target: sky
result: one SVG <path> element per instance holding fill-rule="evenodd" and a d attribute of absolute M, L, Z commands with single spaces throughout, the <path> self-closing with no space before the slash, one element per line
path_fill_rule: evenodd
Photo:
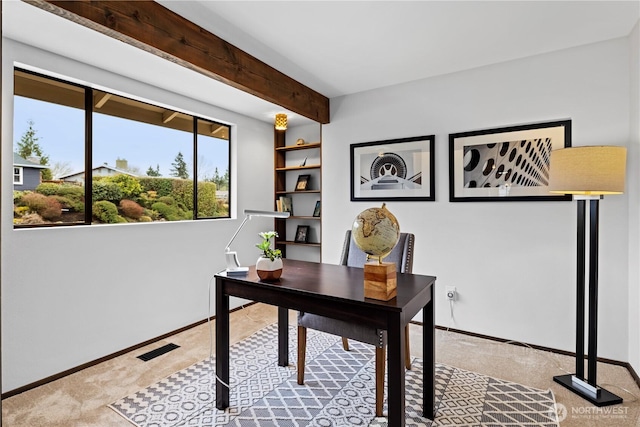
<path fill-rule="evenodd" d="M 159 165 L 161 176 L 170 176 L 171 165 L 180 151 L 188 165 L 189 177 L 193 175 L 193 161 L 192 134 L 185 132 L 106 115 L 94 113 L 93 124 L 93 167 L 106 163 L 114 168 L 118 158 L 127 160 L 129 168 L 138 168 L 141 174 L 146 176 L 146 171 L 150 166 L 154 169 Z M 17 143 L 29 128 L 29 121 L 33 121 L 39 144 L 44 154 L 49 155 L 49 166 L 59 162 L 69 162 L 69 174 L 84 171 L 84 111 L 77 109 L 23 97 L 14 96 L 14 151 L 16 151 Z M 198 139 L 199 161 L 198 166 L 200 179 L 213 177 L 216 166 L 221 177 L 228 168 L 229 149 L 227 141 L 199 135 Z"/>

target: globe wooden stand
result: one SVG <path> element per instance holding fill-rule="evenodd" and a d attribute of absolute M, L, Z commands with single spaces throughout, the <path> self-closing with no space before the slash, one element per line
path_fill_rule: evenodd
<path fill-rule="evenodd" d="M 382 262 L 375 261 L 364 264 L 364 294 L 365 298 L 369 298 L 387 301 L 397 296 L 396 263 Z"/>

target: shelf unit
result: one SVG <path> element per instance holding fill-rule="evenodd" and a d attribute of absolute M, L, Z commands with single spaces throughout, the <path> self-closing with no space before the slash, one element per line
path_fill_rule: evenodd
<path fill-rule="evenodd" d="M 290 128 L 286 130 L 274 130 L 274 203 L 277 210 L 277 200 L 281 197 L 291 197 L 293 209 L 293 215 L 285 219 L 275 219 L 274 229 L 279 235 L 275 242 L 276 247 L 281 250 L 285 258 L 298 259 L 321 262 L 321 236 L 322 216 L 312 216 L 316 203 L 322 199 L 321 130 L 320 123 L 313 126 L 304 126 L 300 128 Z M 295 242 L 298 226 L 309 226 L 308 243 Z M 294 190 L 300 174 L 310 174 L 309 186 L 308 190 Z M 300 138 L 313 138 L 313 142 L 296 145 L 296 141 Z"/>

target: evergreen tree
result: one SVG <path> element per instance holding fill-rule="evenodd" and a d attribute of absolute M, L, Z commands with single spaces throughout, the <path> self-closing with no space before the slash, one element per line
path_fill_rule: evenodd
<path fill-rule="evenodd" d="M 221 189 L 228 190 L 229 188 L 229 168 L 227 168 L 224 175 L 221 180 L 221 183 L 219 187 Z"/>
<path fill-rule="evenodd" d="M 17 142 L 17 149 L 16 153 L 22 157 L 28 160 L 29 157 L 39 157 L 39 165 L 48 165 L 49 160 L 49 156 L 44 154 L 38 142 L 40 138 L 36 136 L 36 131 L 34 128 L 34 122 L 31 120 L 28 121 L 29 128 L 22 136 L 19 142 Z M 42 180 L 52 180 L 52 173 L 50 169 L 42 169 L 41 174 Z"/>
<path fill-rule="evenodd" d="M 171 165 L 172 166 L 171 171 L 171 176 L 178 177 L 184 179 L 188 179 L 189 175 L 186 162 L 185 163 L 183 155 L 180 151 L 176 157 L 174 161 Z"/>
<path fill-rule="evenodd" d="M 161 176 L 159 169 L 159 164 L 157 164 L 157 166 L 155 170 L 151 167 L 153 166 L 149 166 L 148 170 L 146 171 L 146 175 L 152 177 L 157 177 Z"/>

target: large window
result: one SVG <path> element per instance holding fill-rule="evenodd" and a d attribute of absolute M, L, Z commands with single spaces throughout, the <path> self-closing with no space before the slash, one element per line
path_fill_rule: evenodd
<path fill-rule="evenodd" d="M 14 159 L 26 159 L 23 166 L 22 183 L 18 185 L 14 168 L 14 225 L 18 227 L 60 224 L 89 224 L 192 220 L 200 218 L 229 217 L 230 126 L 110 93 L 76 85 L 16 69 L 14 95 Z M 28 171 L 32 175 L 27 186 L 26 179 Z"/>

